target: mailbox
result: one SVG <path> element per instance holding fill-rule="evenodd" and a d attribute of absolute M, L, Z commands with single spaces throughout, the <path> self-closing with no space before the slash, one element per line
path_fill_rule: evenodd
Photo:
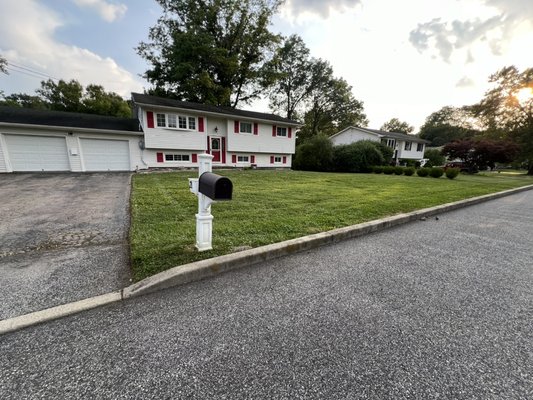
<path fill-rule="evenodd" d="M 227 201 L 232 199 L 232 193 L 233 185 L 231 181 L 226 177 L 221 176 L 210 172 L 204 172 L 199 178 L 199 184 L 198 191 L 204 195 L 215 201 Z"/>

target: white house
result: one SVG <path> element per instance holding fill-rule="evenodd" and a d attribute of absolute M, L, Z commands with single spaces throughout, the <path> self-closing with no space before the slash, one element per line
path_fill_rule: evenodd
<path fill-rule="evenodd" d="M 240 167 L 253 166 L 271 168 L 290 168 L 295 150 L 295 133 L 299 123 L 274 115 L 198 104 L 133 93 L 132 98 L 136 118 L 123 118 L 12 107 L 0 107 L 0 172 L 37 171 L 115 171 L 167 167 L 197 167 L 197 155 L 206 152 L 212 154 L 214 166 Z"/>
<path fill-rule="evenodd" d="M 331 136 L 330 139 L 334 145 L 350 144 L 359 141 L 366 140 L 379 141 L 394 149 L 393 159 L 398 162 L 399 160 L 406 159 L 419 160 L 424 158 L 425 145 L 431 143 L 428 141 L 415 136 L 402 133 L 388 132 L 351 126 Z"/>

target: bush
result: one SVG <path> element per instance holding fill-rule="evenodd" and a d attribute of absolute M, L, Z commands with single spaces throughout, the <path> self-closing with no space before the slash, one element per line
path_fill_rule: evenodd
<path fill-rule="evenodd" d="M 394 173 L 395 169 L 395 167 L 391 166 L 386 166 L 384 167 L 383 168 L 383 173 L 388 175 L 392 175 Z"/>
<path fill-rule="evenodd" d="M 374 166 L 373 168 L 373 172 L 377 174 L 379 174 L 383 173 L 383 166 Z"/>
<path fill-rule="evenodd" d="M 297 170 L 318 171 L 329 171 L 333 169 L 333 156 L 334 152 L 332 143 L 326 135 L 318 135 L 311 138 L 307 141 L 297 146 L 296 149 L 295 157 L 292 164 L 292 168 Z"/>
<path fill-rule="evenodd" d="M 460 169 L 458 168 L 447 168 L 445 172 L 447 178 L 452 179 L 456 178 L 458 175 L 460 171 Z"/>
<path fill-rule="evenodd" d="M 380 142 L 374 141 L 370 141 L 370 143 L 374 145 L 381 153 L 384 159 L 384 163 L 389 163 L 392 159 L 395 150 L 385 144 Z"/>
<path fill-rule="evenodd" d="M 407 167 L 414 167 L 418 161 L 413 159 L 400 159 L 400 163 L 404 164 Z"/>
<path fill-rule="evenodd" d="M 443 168 L 437 167 L 432 167 L 430 170 L 429 175 L 434 178 L 440 178 L 444 173 L 444 172 Z"/>
<path fill-rule="evenodd" d="M 421 168 L 417 170 L 417 175 L 421 177 L 427 177 L 429 174 L 429 168 Z"/>
<path fill-rule="evenodd" d="M 415 172 L 415 168 L 411 167 L 408 167 L 404 169 L 404 174 L 407 176 L 412 176 Z"/>
<path fill-rule="evenodd" d="M 428 160 L 425 165 L 425 167 L 434 167 L 442 165 L 445 163 L 446 159 L 441 153 L 442 152 L 438 149 L 426 149 L 424 153 L 424 158 L 428 159 Z"/>
<path fill-rule="evenodd" d="M 394 174 L 398 175 L 402 175 L 404 172 L 404 168 L 400 166 L 396 166 L 395 168 L 394 166 Z"/>
<path fill-rule="evenodd" d="M 374 165 L 382 165 L 384 161 L 383 155 L 371 141 L 361 141 L 346 145 L 334 146 L 333 156 L 335 169 L 340 172 L 371 172 Z"/>

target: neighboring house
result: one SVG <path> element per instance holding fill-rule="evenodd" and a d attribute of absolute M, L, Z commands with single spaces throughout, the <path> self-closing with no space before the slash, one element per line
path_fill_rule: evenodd
<path fill-rule="evenodd" d="M 244 167 L 254 165 L 258 167 L 283 167 L 290 168 L 295 150 L 296 129 L 300 126 L 297 122 L 274 115 L 180 101 L 136 93 L 132 93 L 135 114 L 139 119 L 144 132 L 144 160 L 149 167 L 192 167 L 197 165 L 197 155 L 206 152 L 213 155 L 213 166 L 225 166 Z"/>
<path fill-rule="evenodd" d="M 213 166 L 241 167 L 252 166 L 278 168 L 290 168 L 295 150 L 295 135 L 298 123 L 275 115 L 190 103 L 133 93 L 134 114 L 138 118 L 121 118 L 84 114 L 10 107 L 0 107 L 0 172 L 37 171 L 70 171 L 74 172 L 135 170 L 162 167 L 197 167 L 197 155 L 206 152 L 213 155 Z"/>
<path fill-rule="evenodd" d="M 402 133 L 388 132 L 383 131 L 357 127 L 349 127 L 331 136 L 330 139 L 334 145 L 350 144 L 359 141 L 366 140 L 379 141 L 394 149 L 393 159 L 397 162 L 402 159 L 422 160 L 424 156 L 425 146 L 431 142 L 419 138 L 415 136 Z"/>

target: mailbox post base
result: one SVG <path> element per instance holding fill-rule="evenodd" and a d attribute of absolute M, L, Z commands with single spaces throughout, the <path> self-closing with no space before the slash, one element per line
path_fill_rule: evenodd
<path fill-rule="evenodd" d="M 212 249 L 212 237 L 213 215 L 206 215 L 196 214 L 196 247 L 200 252 L 210 250 Z"/>

